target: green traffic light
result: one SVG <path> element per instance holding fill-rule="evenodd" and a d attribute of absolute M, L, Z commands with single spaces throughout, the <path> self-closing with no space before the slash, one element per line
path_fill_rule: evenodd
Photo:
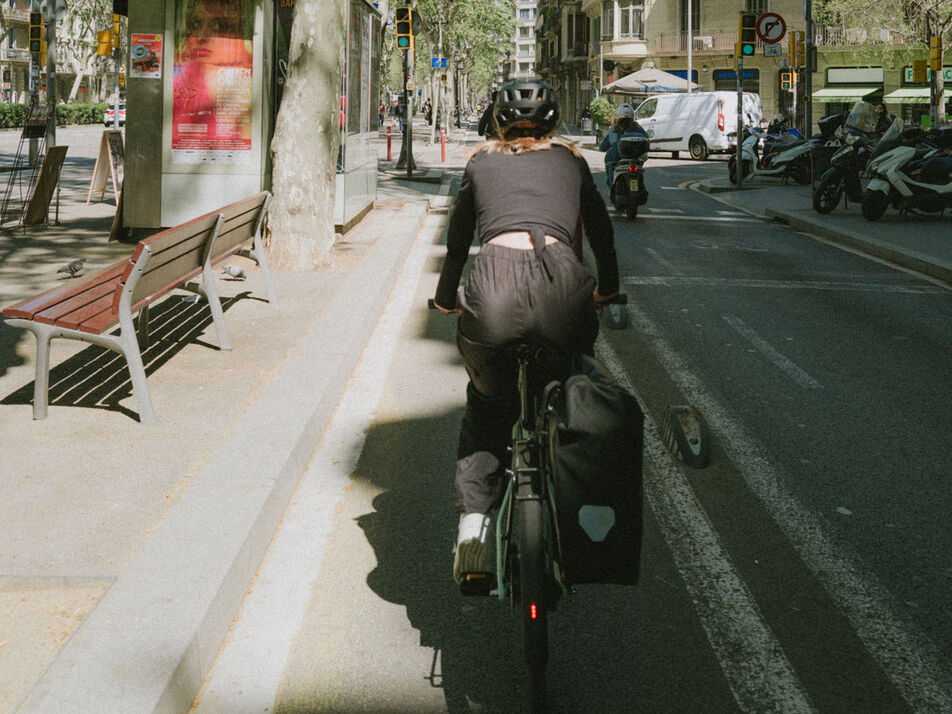
<path fill-rule="evenodd" d="M 754 45 L 743 44 L 742 47 L 742 53 L 746 56 L 750 56 L 754 55 L 755 51 Z"/>
<path fill-rule="evenodd" d="M 397 38 L 397 46 L 400 48 L 409 48 L 410 42 L 408 37 L 402 36 Z"/>

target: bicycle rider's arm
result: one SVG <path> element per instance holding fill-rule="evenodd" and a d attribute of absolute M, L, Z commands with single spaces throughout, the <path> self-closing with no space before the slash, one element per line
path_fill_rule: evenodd
<path fill-rule="evenodd" d="M 596 187 L 590 171 L 584 160 L 580 160 L 581 184 L 581 195 L 580 210 L 585 231 L 595 259 L 598 284 L 596 292 L 596 299 L 612 297 L 619 291 L 619 276 L 617 256 L 615 251 L 613 225 L 604 202 Z"/>
<path fill-rule="evenodd" d="M 444 312 L 454 312 L 459 310 L 457 303 L 457 290 L 473 239 L 476 226 L 476 213 L 470 172 L 467 166 L 449 221 L 447 236 L 447 253 L 443 263 L 434 301 L 437 308 Z"/>

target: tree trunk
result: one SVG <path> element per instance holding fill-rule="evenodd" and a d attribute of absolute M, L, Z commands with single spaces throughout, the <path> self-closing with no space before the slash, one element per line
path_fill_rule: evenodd
<path fill-rule="evenodd" d="M 272 144 L 273 161 L 272 184 L 274 199 L 269 211 L 269 260 L 273 267 L 280 269 L 311 270 L 329 261 L 334 241 L 334 206 L 340 122 L 340 78 L 347 0 L 297 0 L 294 12 L 288 63 L 288 75 Z"/>
<path fill-rule="evenodd" d="M 74 102 L 85 75 L 81 69 L 76 71 L 75 77 L 67 102 Z"/>

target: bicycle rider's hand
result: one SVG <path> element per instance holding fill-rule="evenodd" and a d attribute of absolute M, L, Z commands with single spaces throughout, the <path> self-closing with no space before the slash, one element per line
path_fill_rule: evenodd
<path fill-rule="evenodd" d="M 452 309 L 447 309 L 440 305 L 434 300 L 433 302 L 433 306 L 445 315 L 453 314 L 462 312 L 462 307 L 458 304 Z"/>
<path fill-rule="evenodd" d="M 593 292 L 593 298 L 596 304 L 601 304 L 618 296 L 619 294 L 617 290 L 608 295 L 601 295 L 597 288 Z"/>

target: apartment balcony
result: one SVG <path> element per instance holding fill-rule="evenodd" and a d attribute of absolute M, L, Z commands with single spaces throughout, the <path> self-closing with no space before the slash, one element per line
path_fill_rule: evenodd
<path fill-rule="evenodd" d="M 29 23 L 30 11 L 28 10 L 16 8 L 12 8 L 8 6 L 3 6 L 2 11 L 5 22 L 18 22 Z"/>
<path fill-rule="evenodd" d="M 29 62 L 30 60 L 29 50 L 17 48 L 2 48 L 1 53 L 2 51 L 2 59 L 8 61 Z"/>
<path fill-rule="evenodd" d="M 568 63 L 587 62 L 589 58 L 589 43 L 585 42 L 580 42 L 568 47 L 565 55 L 562 59 L 563 62 Z"/>
<path fill-rule="evenodd" d="M 604 59 L 619 62 L 630 60 L 640 57 L 644 57 L 648 55 L 648 41 L 640 38 L 624 38 L 612 39 L 603 39 L 601 43 L 601 54 Z"/>
<path fill-rule="evenodd" d="M 727 51 L 733 53 L 737 39 L 737 31 L 731 32 L 711 32 L 694 35 L 691 48 L 693 52 L 722 52 Z M 688 43 L 687 33 L 675 33 L 655 35 L 651 41 L 653 52 L 668 54 L 687 53 Z M 758 48 L 763 47 L 758 39 Z"/>

